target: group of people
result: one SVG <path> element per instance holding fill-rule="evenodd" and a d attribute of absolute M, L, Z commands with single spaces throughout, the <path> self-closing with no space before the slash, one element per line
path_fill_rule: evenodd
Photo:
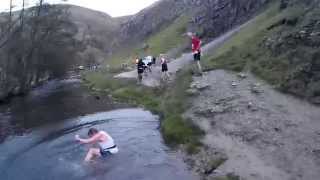
<path fill-rule="evenodd" d="M 136 63 L 138 76 L 138 82 L 141 82 L 144 74 L 147 76 L 148 71 L 149 72 L 152 72 L 152 66 L 155 65 L 156 65 L 157 60 L 158 59 L 152 56 L 148 56 L 143 59 L 139 58 L 136 59 Z M 169 78 L 168 67 L 168 63 L 167 59 L 164 54 L 160 54 L 159 59 L 160 59 L 162 76 L 160 77 L 164 80 L 168 80 Z"/>
<path fill-rule="evenodd" d="M 147 71 L 152 72 L 152 66 L 156 64 L 156 58 L 152 56 L 148 56 L 143 59 L 141 58 L 137 58 L 135 64 L 136 62 L 138 77 L 138 82 L 141 83 L 143 76 L 143 74 L 147 75 Z M 201 58 L 201 43 L 202 43 L 199 37 L 197 37 L 195 33 L 190 32 L 186 34 L 191 38 L 192 50 L 193 57 L 196 64 L 198 68 L 200 74 L 202 75 L 202 67 L 200 62 Z M 168 70 L 168 62 L 167 58 L 165 54 L 160 54 L 159 59 L 160 59 L 161 67 L 161 73 L 162 71 L 161 79 L 166 81 L 170 79 L 169 73 Z"/>
<path fill-rule="evenodd" d="M 100 131 L 94 128 L 90 128 L 88 132 L 88 138 L 82 138 L 78 135 L 75 136 L 75 139 L 81 143 L 86 144 L 96 144 L 99 146 L 96 148 L 94 147 L 90 148 L 85 158 L 86 162 L 90 161 L 95 157 L 105 157 L 114 154 L 118 153 L 118 148 L 115 143 L 112 137 L 108 133 L 104 131 Z M 143 73 L 147 71 L 152 72 L 151 66 L 156 64 L 156 57 L 149 56 L 144 59 L 137 58 L 136 62 L 138 74 L 138 79 L 140 83 L 143 77 Z M 194 60 L 198 68 L 200 74 L 202 74 L 202 69 L 200 61 L 201 57 L 201 40 L 193 33 L 186 34 L 191 38 L 192 44 L 192 51 Z M 159 58 L 161 62 L 162 78 L 169 78 L 167 57 L 163 54 L 160 54 Z"/>

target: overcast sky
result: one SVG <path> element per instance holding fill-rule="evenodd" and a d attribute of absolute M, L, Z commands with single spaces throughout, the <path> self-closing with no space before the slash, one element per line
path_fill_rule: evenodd
<path fill-rule="evenodd" d="M 68 2 L 67 3 L 81 6 L 105 12 L 114 17 L 128 15 L 134 14 L 158 0 L 68 0 Z M 0 0 L 0 12 L 9 9 L 9 1 L 11 0 Z M 16 10 L 22 4 L 22 0 L 13 0 L 13 5 L 17 6 Z M 31 6 L 35 4 L 36 0 L 25 0 L 29 6 Z M 61 2 L 61 0 L 43 0 L 46 2 L 50 3 L 54 3 Z"/>

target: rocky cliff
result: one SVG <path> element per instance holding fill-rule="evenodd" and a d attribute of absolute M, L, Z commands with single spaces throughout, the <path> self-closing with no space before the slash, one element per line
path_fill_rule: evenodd
<path fill-rule="evenodd" d="M 215 57 L 208 62 L 208 66 L 215 68 L 224 68 L 239 71 L 251 71 L 283 91 L 300 97 L 314 103 L 320 104 L 320 56 L 319 52 L 320 44 L 320 0 L 308 0 L 304 1 L 294 0 L 282 0 L 274 2 L 267 12 L 265 12 L 255 18 L 246 30 L 240 33 L 224 50 L 226 52 L 220 52 L 221 56 Z"/>
<path fill-rule="evenodd" d="M 233 27 L 242 23 L 248 20 L 262 8 L 269 0 L 194 0 L 185 0 L 181 1 L 175 0 L 162 0 L 147 8 L 133 16 L 126 22 L 121 24 L 120 35 L 121 37 L 120 42 L 128 42 L 128 40 L 135 41 L 140 41 L 160 31 L 164 27 L 170 24 L 177 18 L 184 15 L 188 17 L 189 21 L 187 29 L 191 31 L 197 32 L 203 36 L 209 38 L 215 37 L 229 30 Z"/>

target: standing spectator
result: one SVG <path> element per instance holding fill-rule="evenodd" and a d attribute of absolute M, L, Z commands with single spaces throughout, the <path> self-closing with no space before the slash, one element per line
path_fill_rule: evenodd
<path fill-rule="evenodd" d="M 169 80 L 170 77 L 168 71 L 168 63 L 166 58 L 162 53 L 160 56 L 162 69 L 162 73 L 161 77 L 163 81 Z"/>
<path fill-rule="evenodd" d="M 194 59 L 194 60 L 197 64 L 198 68 L 200 74 L 202 75 L 202 67 L 200 62 L 201 58 L 201 43 L 202 43 L 199 37 L 197 37 L 195 33 L 193 33 L 189 32 L 188 35 L 191 39 L 192 43 L 192 52 Z"/>
<path fill-rule="evenodd" d="M 138 79 L 138 83 L 141 83 L 142 81 L 144 70 L 145 69 L 145 65 L 142 59 L 137 59 L 136 63 L 137 61 L 137 67 Z"/>

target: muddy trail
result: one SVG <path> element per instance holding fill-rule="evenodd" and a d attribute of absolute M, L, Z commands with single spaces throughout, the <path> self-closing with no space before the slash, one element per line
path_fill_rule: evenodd
<path fill-rule="evenodd" d="M 217 70 L 206 73 L 203 77 L 195 77 L 188 91 L 193 96 L 191 108 L 185 114 L 186 118 L 190 118 L 206 132 L 203 142 L 213 151 L 222 152 L 228 159 L 225 163 L 205 176 L 207 179 L 232 172 L 247 180 L 312 180 L 319 179 L 320 175 L 320 108 L 296 98 L 279 92 L 275 90 L 270 86 L 250 75 L 241 74 L 239 75 L 221 70 Z M 203 169 L 200 164 L 198 168 L 196 163 L 195 168 Z"/>
<path fill-rule="evenodd" d="M 217 38 L 205 45 L 202 49 L 202 55 L 204 56 L 208 54 L 209 52 L 211 53 L 226 41 L 231 38 L 234 34 L 238 32 L 245 26 L 250 22 L 248 22 L 244 24 L 233 29 Z M 170 79 L 174 79 L 176 72 L 183 68 L 183 67 L 192 63 L 193 61 L 193 57 L 192 53 L 185 53 L 180 57 L 169 62 L 168 65 L 168 70 L 171 75 Z M 161 65 L 160 65 L 153 67 L 152 72 L 147 72 L 143 78 L 142 83 L 142 84 L 146 86 L 153 87 L 160 86 L 161 82 Z M 121 73 L 115 76 L 115 78 L 119 78 L 136 79 L 137 77 L 137 71 L 136 69 L 131 71 Z"/>

